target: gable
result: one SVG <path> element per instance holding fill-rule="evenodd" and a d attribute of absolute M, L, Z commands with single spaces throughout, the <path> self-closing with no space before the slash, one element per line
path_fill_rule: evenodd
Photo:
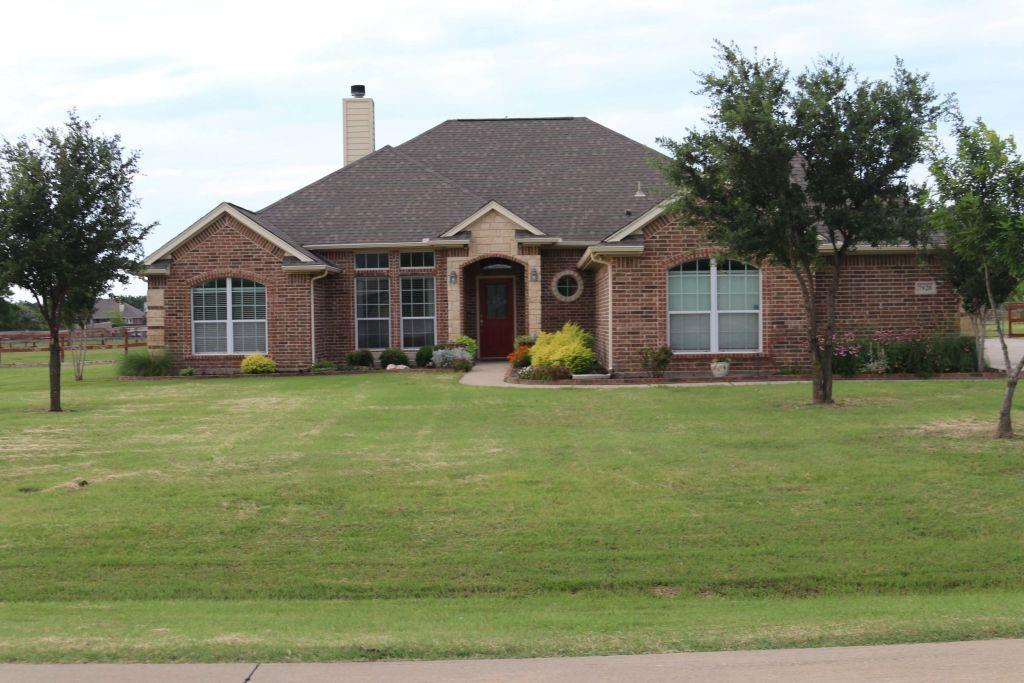
<path fill-rule="evenodd" d="M 278 248 L 286 255 L 294 258 L 303 263 L 315 263 L 318 259 L 309 252 L 294 244 L 272 231 L 265 225 L 258 222 L 245 210 L 228 203 L 222 203 L 201 218 L 143 260 L 144 265 L 151 266 L 169 257 L 187 242 L 213 225 L 224 216 L 229 216 L 236 222 Z"/>

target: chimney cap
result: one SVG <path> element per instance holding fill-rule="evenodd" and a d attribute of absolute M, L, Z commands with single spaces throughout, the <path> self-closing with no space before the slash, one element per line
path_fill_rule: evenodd
<path fill-rule="evenodd" d="M 351 85 L 351 96 L 357 98 L 361 98 L 365 96 L 366 89 L 364 85 L 359 84 Z"/>

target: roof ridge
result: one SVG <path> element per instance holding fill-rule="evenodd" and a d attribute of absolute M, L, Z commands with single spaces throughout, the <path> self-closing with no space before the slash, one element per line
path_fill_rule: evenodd
<path fill-rule="evenodd" d="M 588 117 L 577 117 L 613 134 L 618 137 L 629 142 L 634 145 L 645 149 L 663 158 L 667 161 L 672 161 L 671 157 L 661 152 L 656 149 L 635 140 L 620 132 L 610 128 Z"/>
<path fill-rule="evenodd" d="M 399 148 L 394 148 L 393 151 L 405 159 L 425 170 L 435 176 L 443 180 L 457 189 L 476 199 L 487 202 L 485 198 L 474 191 L 451 178 L 441 173 L 432 167 L 403 152 Z"/>
<path fill-rule="evenodd" d="M 301 192 L 318 185 L 339 174 L 356 166 L 364 160 L 374 156 L 381 152 L 396 149 L 390 145 L 386 145 L 364 156 L 349 164 L 345 165 L 310 183 L 286 195 L 257 211 L 255 213 L 260 214 Z"/>

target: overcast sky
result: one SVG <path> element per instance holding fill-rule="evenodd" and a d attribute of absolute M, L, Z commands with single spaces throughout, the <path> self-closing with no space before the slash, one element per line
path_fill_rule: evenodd
<path fill-rule="evenodd" d="M 582 115 L 596 120 L 648 145 L 660 136 L 679 136 L 701 118 L 703 100 L 694 94 L 697 72 L 710 68 L 714 38 L 775 53 L 796 71 L 820 53 L 843 55 L 867 76 L 889 74 L 897 54 L 913 69 L 929 72 L 940 92 L 956 92 L 966 117 L 981 117 L 1002 133 L 1024 131 L 1024 5 L 1016 2 L 700 2 L 615 3 L 556 1 L 396 3 L 350 3 L 177 1 L 154 8 L 143 2 L 35 2 L 5 3 L 1 14 L 5 28 L 0 48 L 0 134 L 9 139 L 61 121 L 72 106 L 142 153 L 141 221 L 161 223 L 146 242 L 149 253 L 224 199 L 255 210 L 341 166 L 341 100 L 352 83 L 363 83 L 376 104 L 377 145 L 397 144 L 447 118 Z M 144 292 L 138 282 L 125 291 Z"/>

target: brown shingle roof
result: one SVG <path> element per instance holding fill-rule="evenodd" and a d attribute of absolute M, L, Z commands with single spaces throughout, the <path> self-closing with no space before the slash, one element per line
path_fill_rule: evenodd
<path fill-rule="evenodd" d="M 599 241 L 632 220 L 626 210 L 638 216 L 666 196 L 666 185 L 655 164 L 663 155 L 583 117 L 544 119 L 470 119 L 446 121 L 396 148 L 387 146 L 256 212 L 255 217 L 303 245 L 407 241 L 435 238 L 493 199 L 549 235 L 569 240 Z M 638 181 L 648 196 L 634 198 Z"/>

